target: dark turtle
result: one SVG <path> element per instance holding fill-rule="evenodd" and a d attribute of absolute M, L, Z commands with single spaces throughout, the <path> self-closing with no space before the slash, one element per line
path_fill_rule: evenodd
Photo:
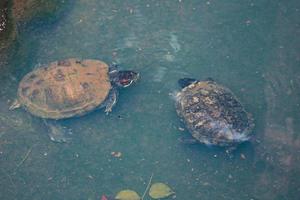
<path fill-rule="evenodd" d="M 114 65 L 110 67 L 105 63 L 99 60 L 82 60 L 71 58 L 65 60 L 53 62 L 45 67 L 39 68 L 25 75 L 19 84 L 17 100 L 11 105 L 10 109 L 14 109 L 22 106 L 24 108 L 32 114 L 38 117 L 45 119 L 51 119 L 58 120 L 83 115 L 92 111 L 98 108 L 105 108 L 106 113 L 110 113 L 117 100 L 118 93 L 117 88 L 123 87 L 127 87 L 138 79 L 139 74 L 132 71 L 118 71 Z M 65 140 L 62 130 L 55 122 L 50 122 L 47 120 L 46 122 L 50 129 L 49 133 L 52 140 L 60 142 Z"/>
<path fill-rule="evenodd" d="M 182 89 L 176 96 L 176 107 L 178 115 L 182 118 L 187 128 L 192 135 L 195 141 L 209 145 L 224 146 L 234 146 L 245 141 L 249 140 L 254 126 L 252 116 L 247 113 L 242 105 L 231 91 L 227 88 L 210 79 L 203 81 L 187 78 L 185 78 L 178 81 Z"/>

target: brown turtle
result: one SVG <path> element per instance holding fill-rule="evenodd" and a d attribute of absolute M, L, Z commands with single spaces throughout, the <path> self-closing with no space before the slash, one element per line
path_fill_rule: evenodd
<path fill-rule="evenodd" d="M 178 115 L 182 118 L 187 128 L 195 139 L 184 141 L 194 142 L 198 142 L 210 145 L 234 147 L 238 144 L 250 139 L 254 125 L 251 115 L 247 112 L 239 101 L 231 91 L 226 87 L 216 83 L 215 81 L 210 78 L 204 81 L 188 78 L 183 78 L 178 81 L 182 89 L 176 96 L 176 107 Z"/>
<path fill-rule="evenodd" d="M 132 71 L 118 71 L 114 65 L 110 67 L 105 63 L 99 60 L 92 60 L 90 59 L 82 60 L 71 58 L 69 59 L 53 62 L 46 66 L 36 69 L 24 76 L 19 85 L 17 99 L 10 107 L 10 109 L 21 107 L 28 111 L 35 116 L 45 119 L 54 119 L 45 121 L 50 130 L 49 135 L 52 141 L 62 142 L 67 141 L 62 129 L 55 121 L 61 119 L 69 118 L 86 114 L 98 108 L 105 108 L 106 113 L 110 113 L 117 100 L 118 93 L 117 88 L 123 87 L 127 87 L 138 79 L 139 74 Z"/>

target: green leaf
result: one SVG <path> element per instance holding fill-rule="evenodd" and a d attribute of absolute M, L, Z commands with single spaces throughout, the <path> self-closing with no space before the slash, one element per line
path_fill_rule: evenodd
<path fill-rule="evenodd" d="M 115 198 L 115 199 L 120 200 L 138 200 L 142 199 L 140 197 L 135 191 L 131 190 L 123 190 L 119 192 L 118 193 Z"/>
<path fill-rule="evenodd" d="M 149 194 L 153 199 L 158 199 L 165 198 L 175 193 L 175 192 L 172 191 L 170 187 L 163 183 L 155 183 L 150 187 Z"/>

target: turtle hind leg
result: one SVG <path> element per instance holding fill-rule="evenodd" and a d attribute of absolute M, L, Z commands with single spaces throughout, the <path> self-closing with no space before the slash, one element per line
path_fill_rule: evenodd
<path fill-rule="evenodd" d="M 112 111 L 112 109 L 116 103 L 117 101 L 118 96 L 118 92 L 116 88 L 112 88 L 109 94 L 109 95 L 106 100 L 101 107 L 105 107 L 105 113 L 108 114 Z"/>
<path fill-rule="evenodd" d="M 9 110 L 13 110 L 21 107 L 21 105 L 19 101 L 18 100 L 17 98 L 16 101 L 15 99 L 11 105 L 10 104 Z"/>
<path fill-rule="evenodd" d="M 67 136 L 71 134 L 71 132 L 64 127 L 59 124 L 56 120 L 47 120 L 43 119 L 44 123 L 46 126 L 48 130 L 48 135 L 50 139 L 54 142 L 62 143 L 66 143 L 71 141 L 71 138 Z"/>

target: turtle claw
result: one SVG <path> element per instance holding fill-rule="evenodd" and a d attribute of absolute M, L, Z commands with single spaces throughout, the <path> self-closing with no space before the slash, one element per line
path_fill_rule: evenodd
<path fill-rule="evenodd" d="M 10 104 L 9 110 L 13 110 L 19 108 L 21 105 L 17 99 L 16 100 L 15 99 L 11 105 Z"/>
<path fill-rule="evenodd" d="M 106 106 L 104 111 L 106 115 L 109 115 L 112 111 L 112 107 L 110 106 Z"/>
<path fill-rule="evenodd" d="M 107 116 L 111 111 L 112 113 L 112 107 L 111 106 L 107 106 L 105 109 L 105 111 L 104 111 L 106 114 Z"/>

